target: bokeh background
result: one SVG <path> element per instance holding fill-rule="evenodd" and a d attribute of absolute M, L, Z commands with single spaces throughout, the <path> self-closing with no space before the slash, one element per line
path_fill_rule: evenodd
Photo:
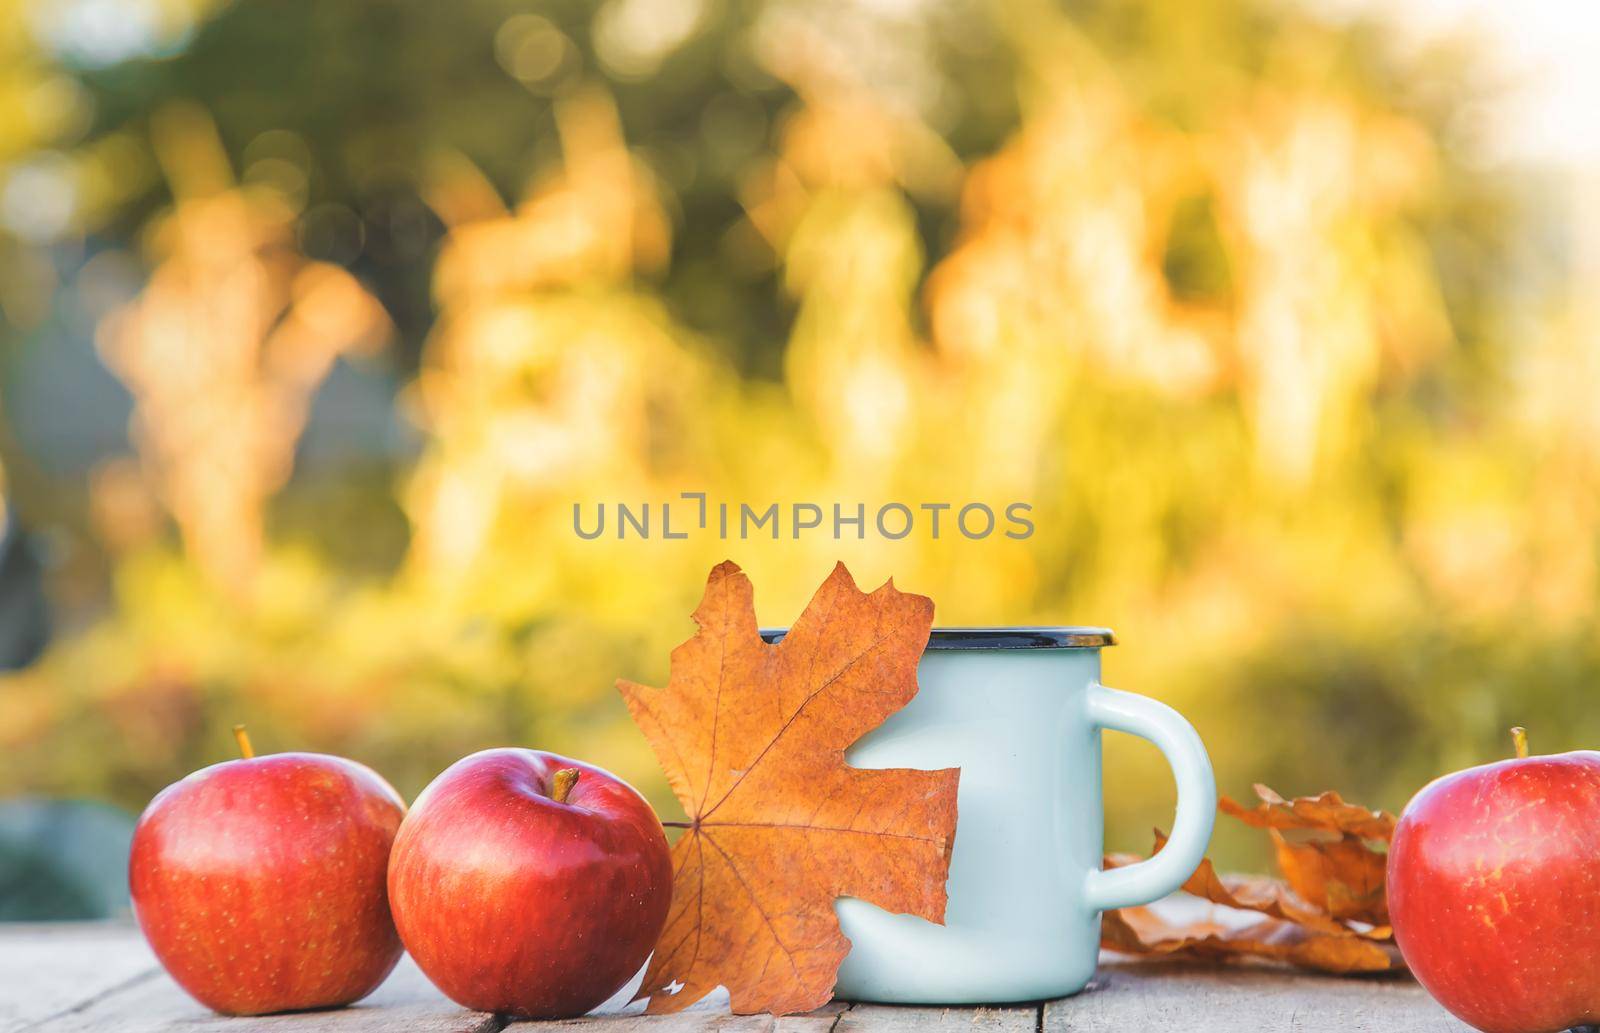
<path fill-rule="evenodd" d="M 787 624 L 839 558 L 868 586 L 886 579 L 934 597 L 941 624 L 1098 623 L 1118 629 L 1106 680 L 1174 703 L 1202 730 L 1225 793 L 1323 791 L 1395 809 L 1434 774 L 1507 754 L 1506 726 L 1524 724 L 1541 752 L 1600 745 L 1600 311 L 1600 190 L 1592 18 L 1559 3 L 1497 17 L 1493 5 L 1430 0 L 1407 15 L 1354 1 L 649 0 L 323 3 L 310 0 L 0 0 L 0 444 L 5 510 L 0 609 L 0 917 L 87 917 L 125 907 L 120 864 L 132 816 L 167 782 L 232 755 L 231 724 L 247 722 L 260 749 L 334 751 L 372 764 L 409 797 L 459 755 L 508 742 L 566 751 L 619 771 L 671 811 L 670 795 L 611 685 L 618 676 L 660 683 L 712 564 L 731 557 L 753 575 L 763 623 Z M 583 541 L 571 532 L 572 504 L 661 502 L 684 490 L 735 503 L 1031 502 L 1033 538 Z M 1170 777 L 1149 746 L 1109 744 L 1109 846 L 1140 850 L 1170 813 Z M 1219 834 L 1223 864 L 1259 864 L 1252 841 Z"/>

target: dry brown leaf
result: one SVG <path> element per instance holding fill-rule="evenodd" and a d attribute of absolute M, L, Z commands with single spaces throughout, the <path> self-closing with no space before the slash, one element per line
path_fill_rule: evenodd
<path fill-rule="evenodd" d="M 1228 927 L 1215 922 L 1195 922 L 1180 926 L 1165 922 L 1148 907 L 1134 906 L 1106 912 L 1102 917 L 1101 946 L 1106 949 L 1137 956 L 1175 954 L 1184 951 L 1208 937 L 1219 937 L 1228 932 Z"/>
<path fill-rule="evenodd" d="M 1230 908 L 1252 911 L 1283 920 L 1294 922 L 1331 935 L 1353 935 L 1348 928 L 1306 901 L 1297 898 L 1291 887 L 1283 881 L 1266 876 L 1248 875 L 1219 876 L 1209 859 L 1202 859 L 1198 868 L 1181 888 L 1184 892 Z M 1104 868 L 1120 867 L 1143 859 L 1135 855 L 1111 855 L 1104 860 Z M 1166 844 L 1167 836 L 1157 828 L 1153 853 L 1158 851 Z"/>
<path fill-rule="evenodd" d="M 649 1012 L 678 1012 L 719 985 L 728 988 L 734 1013 L 800 1013 L 827 1003 L 849 944 L 839 928 L 833 901 L 842 896 L 862 898 L 886 910 L 943 922 L 945 885 L 956 823 L 957 770 L 861 770 L 845 765 L 844 751 L 916 695 L 916 669 L 931 629 L 933 605 L 926 597 L 900 593 L 891 582 L 870 594 L 861 593 L 842 564 L 836 567 L 781 643 L 769 646 L 759 638 L 750 580 L 731 562 L 714 569 L 694 618 L 700 630 L 672 653 L 669 685 L 664 690 L 618 682 L 633 718 L 649 739 L 690 822 L 673 849 L 675 898 L 639 995 L 650 995 Z"/>
<path fill-rule="evenodd" d="M 1302 797 L 1287 801 L 1266 785 L 1256 784 L 1254 789 L 1261 802 L 1255 809 L 1247 808 L 1224 796 L 1219 802 L 1219 811 L 1258 828 L 1316 830 L 1352 835 L 1360 838 L 1388 841 L 1392 836 L 1396 818 L 1385 811 L 1373 811 L 1344 801 L 1337 792 L 1329 791 L 1314 797 Z"/>
<path fill-rule="evenodd" d="M 1283 879 L 1262 876 L 1220 875 L 1206 858 L 1182 887 L 1185 892 L 1232 909 L 1254 912 L 1266 917 L 1243 928 L 1209 921 L 1174 926 L 1150 908 L 1131 908 L 1105 914 L 1102 927 L 1102 947 L 1126 953 L 1217 960 L 1254 957 L 1330 973 L 1370 972 L 1404 968 L 1388 924 L 1384 878 L 1386 854 L 1369 846 L 1367 841 L 1390 839 L 1394 817 L 1347 803 L 1335 792 L 1287 801 L 1265 786 L 1256 785 L 1259 807 L 1250 810 L 1224 797 L 1218 809 L 1271 834 Z M 1112 855 L 1105 858 L 1105 867 L 1117 867 L 1141 860 L 1135 855 Z M 1305 841 L 1289 840 L 1279 829 L 1312 833 Z M 1164 845 L 1167 837 L 1157 829 L 1155 851 Z"/>
<path fill-rule="evenodd" d="M 1373 850 L 1358 836 L 1346 835 L 1334 840 L 1289 841 L 1275 829 L 1270 830 L 1273 839 L 1278 865 L 1289 885 L 1299 896 L 1335 919 L 1360 921 L 1378 926 L 1386 925 L 1389 920 L 1386 902 L 1385 879 L 1387 854 Z"/>
<path fill-rule="evenodd" d="M 1397 953 L 1390 947 L 1356 935 L 1321 933 L 1291 922 L 1270 918 L 1237 930 L 1210 921 L 1170 926 L 1147 908 L 1127 908 L 1105 914 L 1102 921 L 1102 947 L 1136 956 L 1165 956 L 1217 961 L 1252 958 L 1270 960 L 1312 970 L 1340 974 L 1385 971 L 1402 967 Z"/>

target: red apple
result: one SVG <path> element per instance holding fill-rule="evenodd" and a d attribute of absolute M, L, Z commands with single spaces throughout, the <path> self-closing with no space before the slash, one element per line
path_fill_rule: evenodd
<path fill-rule="evenodd" d="M 471 1009 L 534 1017 L 569 1017 L 587 1012 L 619 990 L 642 967 L 662 930 L 670 901 L 672 873 L 663 827 L 646 801 L 626 783 L 604 770 L 544 752 L 504 747 L 464 757 L 441 774 L 418 797 L 397 835 L 389 869 L 389 896 L 401 938 L 423 972 L 450 998 Z"/>
<path fill-rule="evenodd" d="M 1421 790 L 1403 812 L 1390 847 L 1387 875 L 1388 902 L 1397 942 L 1410 969 L 1433 996 L 1457 1017 L 1486 1033 L 1549 1033 L 1600 1021 L 1600 825 L 1600 752 L 1587 751 L 1527 758 L 1518 729 L 1519 757 L 1442 777 Z"/>
<path fill-rule="evenodd" d="M 133 837 L 129 873 L 134 915 L 158 959 L 180 986 L 206 1006 L 225 1014 L 256 1014 L 344 1005 L 364 997 L 380 984 L 397 963 L 402 950 L 387 907 L 385 875 L 390 847 L 405 811 L 402 799 L 379 775 L 361 764 L 333 756 L 293 752 L 252 758 L 241 734 L 247 757 L 199 770 L 157 794 L 140 818 Z"/>

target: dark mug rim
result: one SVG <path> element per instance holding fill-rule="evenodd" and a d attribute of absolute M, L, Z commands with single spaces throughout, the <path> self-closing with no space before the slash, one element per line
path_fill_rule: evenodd
<path fill-rule="evenodd" d="M 1089 626 L 998 626 L 994 627 L 961 627 L 935 628 L 931 631 L 926 650 L 1098 649 L 1116 644 L 1115 634 L 1109 628 Z M 788 628 L 764 628 L 759 630 L 762 639 L 770 645 L 781 641 L 787 632 Z"/>

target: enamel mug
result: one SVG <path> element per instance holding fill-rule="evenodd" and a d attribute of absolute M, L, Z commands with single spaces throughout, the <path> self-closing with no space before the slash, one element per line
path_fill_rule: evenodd
<path fill-rule="evenodd" d="M 1111 631 L 1098 627 L 934 629 L 918 670 L 919 691 L 911 702 L 847 751 L 847 762 L 863 768 L 960 768 L 957 827 L 949 875 L 945 925 L 882 910 L 860 899 L 840 898 L 835 910 L 852 947 L 839 972 L 836 994 L 843 999 L 894 1003 L 967 1004 L 1034 1001 L 1082 991 L 1096 971 L 1101 911 L 1150 903 L 1176 890 L 1194 872 L 1208 846 L 1217 800 L 1210 761 L 1194 728 L 1171 708 L 1154 700 L 1100 684 L 1100 649 L 1115 643 Z M 1103 839 L 1101 733 L 1106 728 L 1147 738 L 1163 752 L 1177 779 L 1177 808 L 1171 839 L 1153 858 L 1127 867 L 1102 871 Z"/>

